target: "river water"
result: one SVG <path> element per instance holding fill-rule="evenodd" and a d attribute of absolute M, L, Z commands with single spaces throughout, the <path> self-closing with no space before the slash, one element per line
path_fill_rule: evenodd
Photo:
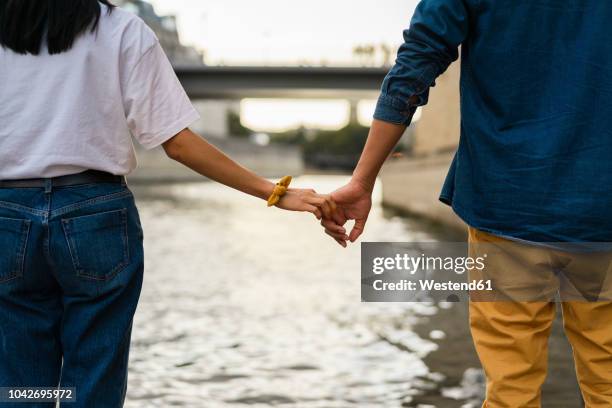
<path fill-rule="evenodd" d="M 265 208 L 265 203 L 210 182 L 131 186 L 136 195 L 145 234 L 145 281 L 133 333 L 127 408 L 166 407 L 297 407 L 301 408 L 370 407 L 479 407 L 483 391 L 482 375 L 469 337 L 465 304 L 360 304 L 360 245 L 343 249 L 325 235 L 312 215 Z M 455 241 L 463 237 L 417 220 L 404 218 L 380 208 L 379 190 L 363 241 Z M 557 322 L 551 342 L 551 374 L 545 389 L 547 406 L 558 408 L 580 407 L 568 349 Z M 347 182 L 344 176 L 303 176 L 294 181 L 294 186 L 311 187 L 325 193 Z"/>

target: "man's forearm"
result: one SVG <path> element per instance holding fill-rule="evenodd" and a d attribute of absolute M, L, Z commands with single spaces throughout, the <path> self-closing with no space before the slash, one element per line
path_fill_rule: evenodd
<path fill-rule="evenodd" d="M 382 166 L 405 131 L 406 126 L 394 124 L 378 120 L 374 120 L 371 127 L 367 141 L 359 161 L 353 173 L 353 180 L 369 191 L 373 189 L 376 178 Z"/>
<path fill-rule="evenodd" d="M 274 184 L 240 165 L 205 140 L 188 129 L 185 129 L 163 145 L 169 157 L 179 162 L 200 174 L 225 185 L 243 192 L 266 200 L 273 191 Z"/>

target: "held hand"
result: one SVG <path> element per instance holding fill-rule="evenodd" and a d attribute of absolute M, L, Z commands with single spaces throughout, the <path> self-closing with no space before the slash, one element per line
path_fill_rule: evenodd
<path fill-rule="evenodd" d="M 331 217 L 336 207 L 336 205 L 330 195 L 325 195 L 317 194 L 313 189 L 295 189 L 289 188 L 284 196 L 282 196 L 276 206 L 283 209 L 291 211 L 304 211 L 313 213 L 319 220 L 322 216 Z"/>
<path fill-rule="evenodd" d="M 346 241 L 355 242 L 364 230 L 367 219 L 372 206 L 371 195 L 371 191 L 367 189 L 355 181 L 351 181 L 345 186 L 337 190 L 331 194 L 332 200 L 337 204 L 337 208 L 331 217 L 325 216 L 321 223 L 326 233 L 334 238 L 341 246 L 346 247 Z M 343 225 L 349 220 L 355 220 L 355 224 L 347 237 L 346 230 Z"/>

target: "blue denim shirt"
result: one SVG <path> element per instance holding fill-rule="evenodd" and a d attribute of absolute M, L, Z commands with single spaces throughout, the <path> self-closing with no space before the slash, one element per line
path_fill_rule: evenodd
<path fill-rule="evenodd" d="M 471 226 L 499 235 L 532 242 L 612 242 L 612 0 L 422 0 L 404 36 L 405 41 L 399 50 L 396 62 L 384 81 L 375 114 L 376 119 L 399 124 L 409 124 L 416 107 L 427 103 L 429 89 L 450 64 L 458 58 L 458 49 L 461 44 L 461 127 L 459 145 L 440 198 Z"/>

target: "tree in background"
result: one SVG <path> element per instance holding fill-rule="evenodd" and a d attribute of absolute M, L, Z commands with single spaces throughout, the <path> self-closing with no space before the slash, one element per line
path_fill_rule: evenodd
<path fill-rule="evenodd" d="M 377 65 L 380 60 L 383 66 L 392 66 L 393 61 L 394 50 L 387 44 L 382 43 L 378 45 L 370 44 L 358 45 L 353 48 L 353 55 L 357 58 L 361 65 L 372 66 Z"/>
<path fill-rule="evenodd" d="M 227 128 L 231 137 L 235 137 L 246 138 L 255 132 L 250 129 L 242 125 L 239 113 L 233 110 L 229 110 L 226 117 L 227 123 Z"/>
<path fill-rule="evenodd" d="M 306 164 L 314 167 L 323 168 L 333 168 L 349 170 L 353 169 L 357 162 L 362 151 L 370 129 L 357 123 L 350 123 L 342 129 L 331 131 L 317 131 L 312 139 L 306 141 L 303 145 L 303 156 Z"/>

